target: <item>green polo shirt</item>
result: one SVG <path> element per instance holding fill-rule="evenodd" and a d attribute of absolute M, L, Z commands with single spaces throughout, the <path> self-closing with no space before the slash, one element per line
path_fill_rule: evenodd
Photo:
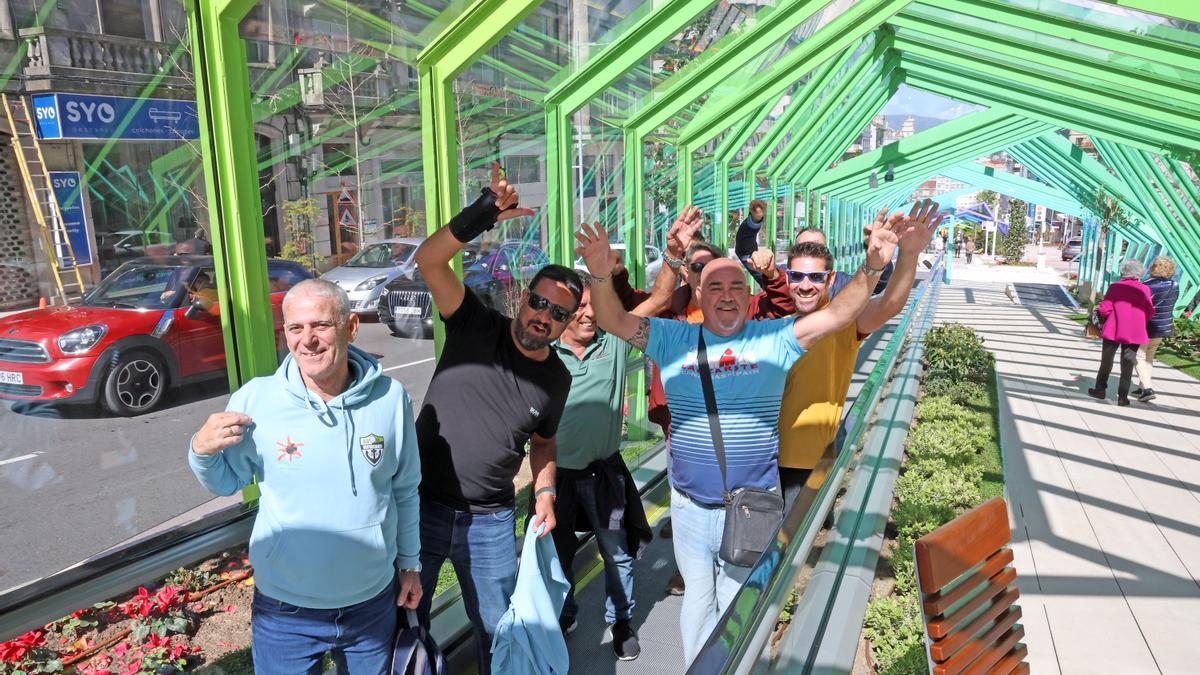
<path fill-rule="evenodd" d="M 596 337 L 585 350 L 581 360 L 570 347 L 557 342 L 552 345 L 572 377 L 570 390 L 556 436 L 558 467 L 573 470 L 582 470 L 594 461 L 607 458 L 619 449 L 621 433 L 628 357 L 631 349 L 629 344 L 613 335 L 598 331 Z"/>

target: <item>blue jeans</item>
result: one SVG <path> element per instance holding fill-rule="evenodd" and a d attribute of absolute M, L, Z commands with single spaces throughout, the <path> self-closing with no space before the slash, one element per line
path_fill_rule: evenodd
<path fill-rule="evenodd" d="M 695 504 L 686 496 L 672 488 L 671 494 L 672 538 L 675 560 L 685 584 L 680 621 L 685 667 L 691 664 L 714 628 L 718 619 L 733 599 L 748 576 L 750 568 L 731 565 L 719 558 L 725 515 L 723 508 L 708 509 Z"/>
<path fill-rule="evenodd" d="M 595 477 L 584 475 L 572 481 L 579 505 L 595 535 L 599 552 L 603 560 L 606 586 L 605 621 L 610 624 L 619 619 L 628 620 L 632 618 L 635 604 L 633 597 L 633 559 L 627 550 L 627 535 L 625 529 L 609 529 L 597 511 L 596 486 Z M 563 569 L 571 585 L 562 612 L 562 618 L 575 618 L 579 607 L 574 595 L 573 561 L 578 547 L 578 539 L 573 530 L 574 523 L 560 521 L 552 533 Z"/>
<path fill-rule="evenodd" d="M 358 604 L 338 609 L 321 609 L 303 608 L 275 599 L 255 590 L 252 606 L 252 654 L 255 673 L 259 675 L 275 675 L 320 674 L 323 653 L 330 651 L 339 672 L 355 675 L 376 675 L 389 671 L 397 617 L 396 600 L 398 592 L 398 583 L 394 580 L 385 590 L 373 598 Z"/>
<path fill-rule="evenodd" d="M 492 639 L 499 621 L 508 608 L 516 583 L 517 568 L 515 515 L 512 509 L 486 514 L 463 512 L 424 498 L 421 502 L 421 582 L 424 593 L 417 611 L 422 625 L 429 627 L 431 605 L 440 570 L 445 560 L 450 559 L 456 573 L 466 612 L 473 625 L 477 643 L 480 673 L 486 675 L 490 672 Z"/>

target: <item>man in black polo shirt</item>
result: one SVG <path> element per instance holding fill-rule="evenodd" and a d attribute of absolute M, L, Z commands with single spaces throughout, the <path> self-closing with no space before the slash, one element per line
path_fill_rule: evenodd
<path fill-rule="evenodd" d="M 446 327 L 446 340 L 416 424 L 422 462 L 421 503 L 421 581 L 429 591 L 417 610 L 426 626 L 440 568 L 448 557 L 454 566 L 468 615 L 474 625 L 481 673 L 489 673 L 492 636 L 514 590 L 517 570 L 513 481 L 528 446 L 534 480 L 534 524 L 545 522 L 545 536 L 554 528 L 556 432 L 571 383 L 569 372 L 548 345 L 559 337 L 577 309 L 583 290 L 579 275 L 564 266 L 548 265 L 536 274 L 523 294 L 515 319 L 488 308 L 455 275 L 449 263 L 464 245 L 501 221 L 534 213 L 517 207 L 518 194 L 503 178 L 498 164 L 493 166 L 491 183 L 478 200 L 420 245 L 415 258 Z"/>

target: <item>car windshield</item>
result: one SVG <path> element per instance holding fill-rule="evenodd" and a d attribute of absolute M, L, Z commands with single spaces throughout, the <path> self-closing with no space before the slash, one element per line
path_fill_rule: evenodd
<path fill-rule="evenodd" d="M 345 263 L 345 267 L 380 268 L 392 267 L 406 262 L 411 256 L 416 247 L 412 244 L 394 243 L 380 243 L 369 245 Z"/>
<path fill-rule="evenodd" d="M 190 279 L 192 268 L 177 266 L 155 265 L 125 265 L 112 273 L 87 295 L 84 304 L 88 306 L 125 308 L 130 309 L 168 309 L 178 305 Z"/>

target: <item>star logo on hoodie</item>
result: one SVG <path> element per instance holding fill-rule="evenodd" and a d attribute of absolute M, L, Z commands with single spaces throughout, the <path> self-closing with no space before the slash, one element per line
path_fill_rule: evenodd
<path fill-rule="evenodd" d="M 284 441 L 276 441 L 277 446 L 279 446 L 279 453 L 277 460 L 281 463 L 286 459 L 289 464 L 295 459 L 303 457 L 299 449 L 305 444 L 292 441 L 289 434 Z"/>

